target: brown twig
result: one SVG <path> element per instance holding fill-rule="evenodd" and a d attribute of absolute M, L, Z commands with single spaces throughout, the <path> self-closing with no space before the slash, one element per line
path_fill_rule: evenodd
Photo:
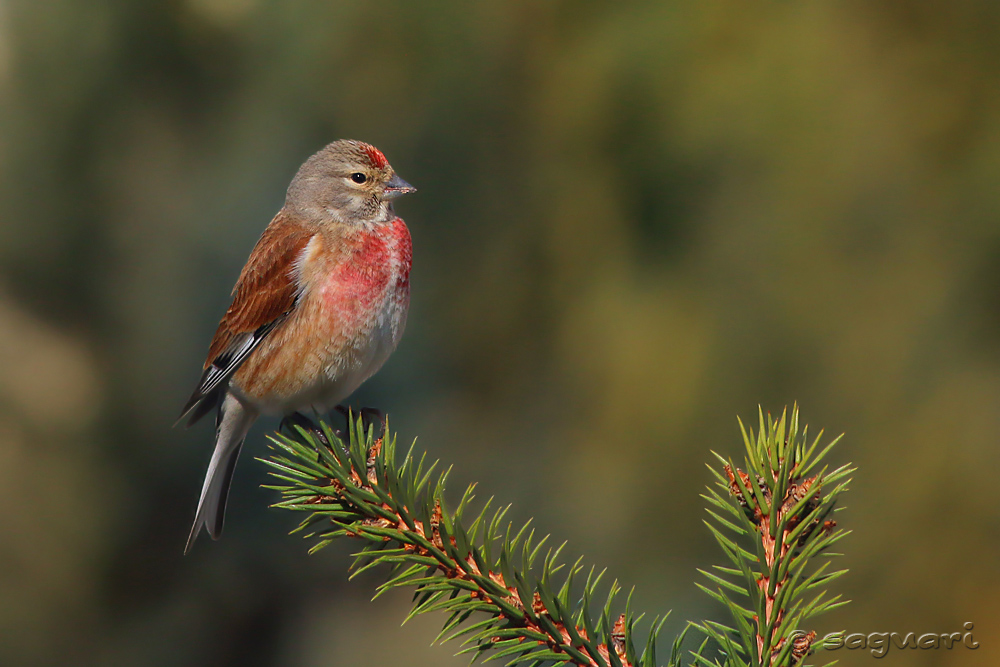
<path fill-rule="evenodd" d="M 751 515 L 757 529 L 765 560 L 766 572 L 774 572 L 774 565 L 778 560 L 787 558 L 789 550 L 796 545 L 789 543 L 789 535 L 799 522 L 800 516 L 787 517 L 801 500 L 807 496 L 818 476 L 798 480 L 790 479 L 780 506 L 777 511 L 776 524 L 783 527 L 780 539 L 772 535 L 771 517 L 768 508 L 757 505 L 755 496 L 751 493 L 751 504 L 749 508 L 739 486 L 749 489 L 755 483 L 766 503 L 773 503 L 770 490 L 762 477 L 752 481 L 748 474 L 737 468 L 735 472 L 728 464 L 724 468 L 730 484 L 730 492 Z M 759 664 L 772 665 L 779 655 L 784 644 L 784 640 L 774 641 L 784 617 L 785 610 L 774 605 L 789 577 L 789 572 L 786 568 L 784 576 L 772 583 L 768 574 L 762 574 L 757 582 L 764 599 L 765 624 L 755 614 L 753 618 L 757 628 L 756 642 Z M 797 665 L 810 650 L 815 633 L 808 633 L 796 637 L 791 653 L 790 667 Z M 816 507 L 818 501 L 815 497 L 800 514 L 805 517 Z M 833 528 L 836 522 L 829 521 L 824 523 L 823 529 Z M 773 472 L 775 488 L 779 488 L 778 472 Z M 765 646 L 770 646 L 771 650 L 765 661 Z M 762 633 L 762 628 L 769 629 Z"/>
<path fill-rule="evenodd" d="M 370 537 L 372 533 L 365 534 L 367 528 L 392 528 L 401 533 L 399 541 L 404 550 L 435 562 L 437 571 L 449 579 L 460 580 L 476 588 L 468 592 L 471 598 L 480 600 L 498 609 L 498 616 L 507 621 L 508 627 L 521 627 L 533 638 L 521 637 L 522 642 L 533 641 L 562 656 L 570 663 L 582 667 L 613 667 L 606 642 L 597 644 L 596 654 L 580 639 L 589 640 L 587 629 L 575 625 L 569 626 L 556 620 L 536 591 L 530 604 L 526 608 L 515 588 L 508 585 L 501 573 L 490 570 L 483 571 L 471 553 L 463 561 L 449 557 L 441 531 L 441 504 L 436 504 L 427 527 L 417 519 L 408 524 L 403 512 L 387 503 L 378 506 L 384 511 L 377 514 L 368 507 L 352 502 L 340 482 L 329 480 L 330 495 L 318 495 L 304 502 L 319 504 L 338 503 L 368 516 L 347 529 L 347 534 L 356 537 Z M 384 443 L 380 437 L 371 447 L 363 474 L 351 466 L 350 481 L 355 487 L 368 491 L 378 482 L 374 465 Z M 610 635 L 612 647 L 622 667 L 633 667 L 626 654 L 626 619 L 623 613 L 615 623 Z M 455 537 L 448 537 L 451 547 L 456 545 Z M 387 542 L 394 539 L 383 535 L 381 539 Z M 421 546 L 429 543 L 434 549 Z M 491 582 L 494 586 L 484 585 L 485 581 Z"/>

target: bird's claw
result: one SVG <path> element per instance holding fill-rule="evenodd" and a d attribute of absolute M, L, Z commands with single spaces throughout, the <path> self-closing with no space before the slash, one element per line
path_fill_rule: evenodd
<path fill-rule="evenodd" d="M 384 434 L 387 428 L 386 416 L 380 409 L 371 407 L 362 407 L 357 413 L 353 413 L 349 408 L 343 405 L 338 405 L 335 409 L 336 412 L 344 417 L 348 422 L 348 429 L 353 425 L 349 422 L 353 414 L 362 419 L 362 427 L 367 434 L 369 426 L 376 424 L 380 427 L 376 435 L 378 437 Z"/>
<path fill-rule="evenodd" d="M 330 448 L 331 444 L 324 431 L 311 419 L 298 411 L 283 417 L 279 425 L 279 430 L 286 430 L 293 434 L 296 434 L 296 427 L 300 427 L 307 432 L 312 434 L 321 445 Z M 335 429 L 333 432 L 336 438 L 342 438 L 341 431 Z"/>

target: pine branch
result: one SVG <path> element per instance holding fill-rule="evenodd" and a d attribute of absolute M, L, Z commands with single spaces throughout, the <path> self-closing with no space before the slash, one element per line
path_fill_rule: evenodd
<path fill-rule="evenodd" d="M 339 538 L 351 537 L 365 542 L 352 564 L 352 576 L 383 564 L 391 571 L 375 595 L 404 586 L 414 588 L 413 607 L 406 618 L 438 610 L 448 615 L 437 641 L 463 639 L 461 652 L 512 665 L 574 665 L 590 667 L 655 667 L 657 635 L 666 617 L 655 619 L 641 654 L 632 641 L 637 619 L 626 596 L 624 614 L 612 613 L 621 588 L 616 581 L 601 589 L 603 572 L 585 571 L 580 559 L 568 566 L 559 559 L 564 546 L 547 547 L 547 536 L 538 539 L 529 522 L 517 529 L 504 519 L 509 506 L 491 510 L 492 498 L 473 515 L 474 485 L 468 487 L 454 511 L 447 510 L 443 496 L 448 473 L 413 456 L 413 447 L 398 461 L 395 435 L 374 438 L 373 428 L 349 419 L 347 443 L 323 423 L 313 431 L 297 425 L 292 433 L 271 438 L 275 452 L 268 461 L 283 499 L 274 506 L 308 513 L 296 531 L 315 541 L 310 554 Z M 698 586 L 729 610 L 731 626 L 711 621 L 690 624 L 673 642 L 668 666 L 679 667 L 686 656 L 695 667 L 802 667 L 816 635 L 799 629 L 808 619 L 847 603 L 838 596 L 828 597 L 824 587 L 847 571 L 828 571 L 830 548 L 847 534 L 829 518 L 854 469 L 847 464 L 829 472 L 822 461 L 839 438 L 821 447 L 822 432 L 810 443 L 806 428 L 799 434 L 798 406 L 777 420 L 761 415 L 757 434 L 741 426 L 746 452 L 743 469 L 714 452 L 722 470 L 711 469 L 716 481 L 704 497 L 709 504 L 707 525 L 732 564 L 701 572 L 709 582 Z M 703 634 L 703 641 L 686 655 L 680 650 L 691 627 Z M 606 592 L 594 611 L 599 588 Z"/>
<path fill-rule="evenodd" d="M 710 504 L 708 526 L 734 567 L 714 566 L 714 572 L 700 571 L 711 584 L 698 586 L 729 609 L 733 627 L 707 622 L 694 626 L 718 643 L 723 657 L 722 664 L 698 657 L 695 664 L 764 667 L 795 667 L 811 652 L 816 633 L 798 630 L 806 620 L 847 603 L 838 596 L 828 597 L 823 587 L 847 571 L 828 571 L 829 548 L 849 533 L 836 528 L 836 521 L 830 519 L 838 495 L 845 490 L 855 469 L 848 464 L 830 471 L 822 462 L 839 437 L 819 450 L 822 432 L 810 443 L 807 426 L 800 435 L 798 407 L 794 406 L 790 417 L 784 412 L 778 420 L 760 413 L 757 434 L 741 425 L 746 452 L 744 463 L 747 473 L 735 466 L 732 461 L 715 453 L 723 472 L 710 467 L 717 483 L 703 496 Z"/>
<path fill-rule="evenodd" d="M 310 554 L 343 536 L 359 539 L 366 543 L 354 560 L 352 577 L 377 565 L 389 565 L 392 573 L 376 594 L 406 586 L 414 588 L 413 606 L 406 620 L 425 612 L 442 611 L 449 614 L 437 641 L 463 639 L 463 653 L 506 661 L 506 665 L 575 665 L 591 667 L 654 667 L 657 635 L 666 617 L 654 619 L 645 647 L 640 654 L 632 641 L 637 620 L 627 598 L 624 612 L 613 619 L 613 608 L 621 588 L 612 581 L 596 616 L 591 609 L 604 573 L 588 570 L 579 599 L 574 594 L 584 569 L 580 559 L 568 567 L 558 559 L 564 546 L 546 548 L 547 536 L 538 539 L 529 523 L 517 529 L 503 519 L 510 506 L 491 511 L 487 500 L 466 529 L 463 522 L 473 502 L 474 485 L 468 488 L 454 511 L 447 511 L 443 497 L 448 471 L 435 474 L 436 464 L 425 465 L 425 457 L 415 458 L 411 447 L 400 463 L 397 459 L 395 434 L 375 438 L 371 426 L 366 433 L 361 420 L 351 421 L 346 445 L 325 423 L 314 432 L 297 426 L 292 438 L 281 434 L 271 438 L 276 453 L 264 461 L 282 483 L 274 487 L 284 498 L 274 506 L 309 513 L 297 530 L 316 541 Z M 679 663 L 681 636 L 672 649 L 671 664 Z"/>

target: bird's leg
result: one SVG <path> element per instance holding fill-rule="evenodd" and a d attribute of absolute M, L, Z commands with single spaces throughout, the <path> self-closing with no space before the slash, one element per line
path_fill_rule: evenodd
<path fill-rule="evenodd" d="M 366 432 L 369 425 L 377 423 L 381 429 L 378 437 L 384 436 L 387 426 L 385 414 L 379 409 L 371 407 L 362 407 L 360 413 Z"/>
<path fill-rule="evenodd" d="M 340 439 L 345 443 L 349 443 L 351 430 L 354 425 L 352 422 L 352 413 L 349 407 L 342 404 L 338 404 L 333 411 L 339 415 L 343 419 L 344 429 L 336 429 L 335 432 Z"/>
<path fill-rule="evenodd" d="M 355 426 L 349 422 L 352 414 L 356 417 L 360 417 L 362 421 L 362 427 L 366 434 L 370 425 L 378 423 L 381 429 L 378 435 L 384 434 L 386 426 L 384 413 L 380 409 L 369 407 L 363 407 L 356 413 L 352 413 L 349 408 L 343 405 L 339 405 L 334 409 L 348 421 L 348 428 Z"/>
<path fill-rule="evenodd" d="M 284 416 L 280 422 L 279 429 L 285 429 L 295 433 L 295 427 L 301 427 L 305 430 L 314 433 L 321 433 L 321 431 L 315 422 L 301 412 L 293 412 Z"/>
<path fill-rule="evenodd" d="M 330 444 L 324 432 L 315 422 L 305 415 L 299 412 L 294 412 L 282 418 L 278 430 L 285 429 L 294 434 L 296 431 L 295 427 L 297 426 L 314 435 L 319 443 L 329 448 Z"/>

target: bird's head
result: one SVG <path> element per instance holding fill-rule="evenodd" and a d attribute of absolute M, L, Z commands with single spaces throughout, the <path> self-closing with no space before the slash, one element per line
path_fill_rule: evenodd
<path fill-rule="evenodd" d="M 397 175 L 382 153 L 374 146 L 354 140 L 338 140 L 328 145 L 312 156 L 303 164 L 289 186 L 286 198 L 286 207 L 302 215 L 319 220 L 325 219 L 340 222 L 359 224 L 385 221 L 393 217 L 391 201 L 397 197 L 417 190 Z"/>

